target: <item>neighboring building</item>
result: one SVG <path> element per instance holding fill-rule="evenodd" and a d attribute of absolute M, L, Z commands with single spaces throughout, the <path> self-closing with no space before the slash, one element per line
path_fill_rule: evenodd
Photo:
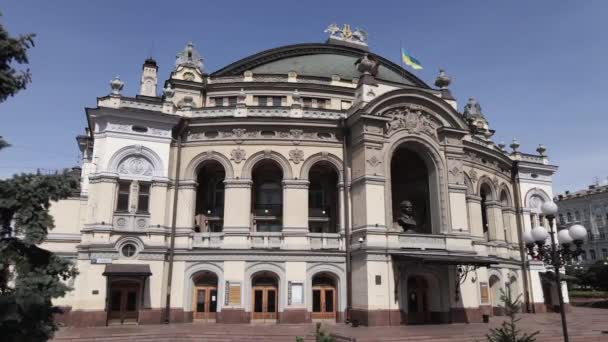
<path fill-rule="evenodd" d="M 578 261 L 582 264 L 589 264 L 594 263 L 600 260 L 608 261 L 608 185 L 598 185 L 590 185 L 587 189 L 574 192 L 567 191 L 563 194 L 557 195 L 557 203 L 559 208 L 558 221 L 558 227 L 568 227 L 573 224 L 582 224 L 588 231 L 588 238 L 583 245 L 584 253 L 580 255 Z"/>
<path fill-rule="evenodd" d="M 450 78 L 441 72 L 433 88 L 391 61 L 368 51 L 363 32 L 331 27 L 329 42 L 283 46 L 251 55 L 210 74 L 204 73 L 202 59 L 191 43 L 178 54 L 174 70 L 163 84 L 163 95 L 156 95 L 157 65 L 151 58 L 144 62 L 139 96 L 122 96 L 123 83 L 118 79 L 111 81 L 111 94 L 98 98 L 96 108 L 86 108 L 88 130 L 77 139 L 83 154 L 81 195 L 51 206 L 57 227 L 43 246 L 75 260 L 80 273 L 73 283 L 75 290 L 57 303 L 70 309 L 63 319 L 71 325 L 100 325 L 125 322 L 160 323 L 169 299 L 171 321 L 254 322 L 307 322 L 318 319 L 344 321 L 349 303 L 351 319 L 367 325 L 440 322 L 480 322 L 483 314 L 499 313 L 499 289 L 507 286 L 515 293 L 523 293 L 526 282 L 535 310 L 546 309 L 540 277 L 545 267 L 534 263 L 531 273 L 522 273 L 519 232 L 531 227 L 530 219 L 543 201 L 552 199 L 551 182 L 556 167 L 550 166 L 542 148 L 539 155 L 521 154 L 515 141 L 511 152 L 489 140 L 493 133 L 478 103 L 471 97 L 461 113 L 449 90 Z"/>

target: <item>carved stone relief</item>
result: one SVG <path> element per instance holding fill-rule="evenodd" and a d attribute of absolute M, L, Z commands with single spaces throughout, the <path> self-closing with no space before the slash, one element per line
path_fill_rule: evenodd
<path fill-rule="evenodd" d="M 293 164 L 298 164 L 302 161 L 304 160 L 304 153 L 303 151 L 296 148 L 297 149 L 290 150 L 289 153 L 289 159 L 295 163 Z"/>
<path fill-rule="evenodd" d="M 118 167 L 118 172 L 121 174 L 129 175 L 152 176 L 153 172 L 153 165 L 146 159 L 140 156 L 130 156 L 121 162 Z"/>
<path fill-rule="evenodd" d="M 367 159 L 366 157 L 366 162 L 370 167 L 369 169 L 372 173 L 377 174 L 383 174 L 381 164 L 383 163 L 381 155 L 380 156 L 381 151 L 376 149 L 371 148 L 367 148 L 366 151 Z"/>
<path fill-rule="evenodd" d="M 235 161 L 237 164 L 244 160 L 246 157 L 246 151 L 240 148 L 236 148 L 238 149 L 233 149 L 231 152 L 231 159 Z"/>
<path fill-rule="evenodd" d="M 433 139 L 438 140 L 436 131 L 440 124 L 430 115 L 423 111 L 423 106 L 412 105 L 391 109 L 382 115 L 391 119 L 385 126 L 385 134 L 390 135 L 395 132 L 401 130 L 405 130 L 409 133 L 414 134 L 424 133 L 432 137 Z"/>

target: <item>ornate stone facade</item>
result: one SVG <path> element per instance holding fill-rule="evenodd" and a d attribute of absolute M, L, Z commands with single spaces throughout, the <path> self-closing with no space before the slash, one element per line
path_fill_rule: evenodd
<path fill-rule="evenodd" d="M 72 324 L 119 323 L 161 323 L 166 295 L 171 297 L 171 320 L 221 322 L 307 322 L 318 319 L 344 320 L 349 310 L 350 320 L 370 324 L 478 321 L 489 306 L 498 306 L 495 290 L 506 285 L 542 303 L 538 272 L 521 269 L 519 236 L 528 205 L 537 205 L 526 197 L 532 191 L 548 201 L 554 167 L 548 164 L 544 149 L 541 156 L 506 151 L 468 123 L 467 118 L 485 119 L 478 104 L 470 103 L 463 114 L 449 91 L 450 79 L 442 72 L 436 90 L 389 60 L 368 51 L 365 32 L 330 25 L 328 44 L 302 44 L 269 50 L 238 61 L 208 75 L 203 73 L 202 58 L 191 43 L 180 53 L 161 96 L 150 96 L 152 88 L 142 85 L 145 96 L 129 97 L 122 94 L 122 80 L 113 80 L 110 96 L 99 98 L 96 108 L 86 109 L 91 127 L 86 138 L 79 138 L 84 154 L 82 197 L 53 204 L 51 208 L 58 226 L 44 246 L 74 257 L 80 270 L 71 294 L 57 303 L 71 308 Z M 397 222 L 399 203 L 406 200 L 413 204 L 414 232 L 401 230 Z M 119 301 L 130 293 L 137 293 L 136 310 L 127 311 Z M 275 308 L 259 312 L 258 296 L 274 298 Z M 335 64 L 339 74 L 326 74 L 328 60 Z M 475 269 L 475 282 L 467 281 L 466 270 Z M 415 296 L 428 296 L 428 302 L 414 301 Z M 334 305 L 316 305 L 323 298 Z"/>

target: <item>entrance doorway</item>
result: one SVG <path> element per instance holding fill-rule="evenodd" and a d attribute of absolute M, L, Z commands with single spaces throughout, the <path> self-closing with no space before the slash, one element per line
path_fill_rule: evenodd
<path fill-rule="evenodd" d="M 112 282 L 109 290 L 110 294 L 109 299 L 108 324 L 136 324 L 138 321 L 138 316 L 140 305 L 140 284 L 136 282 L 122 281 Z"/>
<path fill-rule="evenodd" d="M 313 277 L 312 284 L 312 311 L 311 318 L 318 320 L 336 320 L 336 285 L 334 279 L 327 275 L 322 274 L 317 276 Z"/>
<path fill-rule="evenodd" d="M 193 310 L 193 318 L 195 321 L 202 322 L 214 323 L 216 320 L 218 297 L 217 288 L 218 278 L 213 272 L 203 272 L 194 276 L 194 287 L 193 302 L 192 306 Z"/>
<path fill-rule="evenodd" d="M 277 277 L 272 273 L 268 272 L 264 272 L 253 277 L 252 282 L 252 321 L 259 322 L 274 323 L 277 321 L 278 301 L 278 282 Z"/>
<path fill-rule="evenodd" d="M 408 278 L 407 285 L 407 297 L 408 307 L 407 324 L 426 324 L 431 322 L 431 317 L 429 309 L 428 284 L 425 278 L 418 276 L 413 276 Z"/>

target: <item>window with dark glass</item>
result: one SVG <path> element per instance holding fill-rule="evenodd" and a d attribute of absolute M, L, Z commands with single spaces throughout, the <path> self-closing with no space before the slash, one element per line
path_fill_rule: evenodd
<path fill-rule="evenodd" d="M 232 97 L 228 97 L 228 105 L 231 106 L 236 106 L 237 102 L 237 97 L 235 96 L 230 96 Z"/>
<path fill-rule="evenodd" d="M 138 203 L 137 212 L 140 213 L 148 213 L 149 211 L 150 186 L 150 184 L 148 183 L 139 183 L 138 199 Z"/>
<path fill-rule="evenodd" d="M 261 106 L 267 106 L 268 104 L 268 97 L 263 96 L 259 96 L 258 99 L 258 105 Z"/>
<path fill-rule="evenodd" d="M 590 259 L 593 261 L 597 260 L 596 259 L 596 254 L 595 250 L 589 250 L 590 255 Z"/>
<path fill-rule="evenodd" d="M 327 99 L 317 99 L 317 108 L 326 108 L 327 104 Z"/>
<path fill-rule="evenodd" d="M 216 107 L 220 107 L 223 106 L 223 97 L 215 97 L 214 99 L 214 103 Z"/>
<path fill-rule="evenodd" d="M 307 97 L 303 98 L 303 107 L 309 108 L 312 107 L 312 98 L 305 98 Z"/>
<path fill-rule="evenodd" d="M 483 232 L 486 237 L 488 237 L 489 231 L 489 224 L 488 215 L 487 200 L 488 194 L 486 189 L 482 186 L 480 193 L 481 197 L 481 212 L 482 220 Z"/>
<path fill-rule="evenodd" d="M 273 106 L 281 106 L 282 104 L 282 97 L 278 96 L 273 96 L 272 98 L 272 102 Z"/>
<path fill-rule="evenodd" d="M 116 207 L 116 211 L 120 211 L 125 212 L 129 210 L 129 202 L 130 188 L 131 182 L 119 181 L 118 186 L 119 186 L 118 193 L 117 203 Z"/>

